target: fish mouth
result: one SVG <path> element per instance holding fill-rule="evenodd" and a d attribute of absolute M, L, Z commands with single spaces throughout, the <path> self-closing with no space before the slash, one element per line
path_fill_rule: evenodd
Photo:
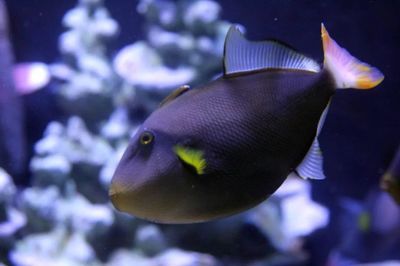
<path fill-rule="evenodd" d="M 110 189 L 109 187 L 109 192 L 108 194 L 111 201 L 111 202 L 116 209 L 120 211 L 119 206 L 118 208 L 119 203 L 118 205 L 119 192 L 116 190 L 115 186 L 111 185 Z"/>

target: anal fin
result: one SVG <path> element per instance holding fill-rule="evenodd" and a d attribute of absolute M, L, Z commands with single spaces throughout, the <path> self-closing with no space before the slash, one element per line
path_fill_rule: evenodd
<path fill-rule="evenodd" d="M 325 176 L 323 172 L 323 158 L 321 149 L 320 148 L 317 138 L 316 136 L 308 152 L 303 160 L 300 164 L 296 169 L 297 174 L 304 179 L 325 179 Z"/>
<path fill-rule="evenodd" d="M 329 107 L 329 102 L 327 106 L 321 116 L 318 124 L 317 133 L 315 137 L 309 150 L 303 160 L 296 169 L 297 174 L 304 179 L 325 179 L 325 175 L 323 171 L 323 157 L 318 140 L 319 135 L 325 120 Z"/>

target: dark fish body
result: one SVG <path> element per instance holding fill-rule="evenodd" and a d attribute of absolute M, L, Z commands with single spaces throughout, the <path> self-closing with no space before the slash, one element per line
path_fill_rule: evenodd
<path fill-rule="evenodd" d="M 144 127 L 152 128 L 156 132 L 164 130 L 178 139 L 186 139 L 191 147 L 202 150 L 208 163 L 206 174 L 192 181 L 195 187 L 206 186 L 205 190 L 209 191 L 210 202 L 205 206 L 209 207 L 212 202 L 218 202 L 219 208 L 234 206 L 232 213 L 247 207 L 255 201 L 260 202 L 273 193 L 304 158 L 316 134 L 317 125 L 320 117 L 335 89 L 328 73 L 314 73 L 302 71 L 268 71 L 222 78 L 209 84 L 205 87 L 193 90 L 183 95 L 164 109 L 154 113 Z M 175 118 L 167 124 L 163 122 L 165 116 Z M 196 135 L 190 136 L 194 130 Z M 229 191 L 225 196 L 223 191 Z M 249 191 L 251 196 L 244 192 Z M 196 121 L 195 125 L 190 121 Z"/>
<path fill-rule="evenodd" d="M 188 223 L 205 221 L 233 214 L 252 207 L 269 197 L 292 171 L 305 178 L 324 178 L 322 171 L 322 156 L 316 138 L 322 124 L 326 108 L 338 84 L 349 82 L 345 79 L 338 79 L 337 70 L 320 69 L 313 61 L 282 46 L 271 42 L 261 43 L 248 43 L 235 30 L 231 30 L 227 38 L 225 50 L 225 75 L 200 88 L 189 90 L 185 87 L 172 94 L 163 105 L 149 116 L 132 139 L 115 172 L 110 191 L 111 200 L 116 208 L 142 218 L 165 223 Z M 252 58 L 251 50 L 257 55 L 266 55 L 268 63 L 254 58 L 254 64 L 247 65 L 246 57 Z"/>
<path fill-rule="evenodd" d="M 170 184 L 185 184 L 182 188 L 184 195 L 187 185 L 192 186 L 191 197 L 197 198 L 187 202 L 199 202 L 198 206 L 191 205 L 181 210 L 185 212 L 191 211 L 198 220 L 206 220 L 210 214 L 206 211 L 210 209 L 217 213 L 235 213 L 262 201 L 274 192 L 303 159 L 315 137 L 317 125 L 320 117 L 334 91 L 333 83 L 328 72 L 316 73 L 304 71 L 265 70 L 259 72 L 225 77 L 212 82 L 205 87 L 191 90 L 154 112 L 143 125 L 142 129 L 151 128 L 155 136 L 161 136 L 172 141 L 185 140 L 184 144 L 204 151 L 206 161 L 209 162 L 205 175 L 187 180 L 187 176 L 175 175 L 168 180 Z M 174 192 L 179 197 L 179 187 L 175 185 Z M 147 212 L 153 204 L 144 204 Z M 156 207 L 153 216 L 161 212 Z M 203 198 L 204 193 L 208 193 L 206 202 Z M 169 183 L 163 186 L 168 189 Z"/>

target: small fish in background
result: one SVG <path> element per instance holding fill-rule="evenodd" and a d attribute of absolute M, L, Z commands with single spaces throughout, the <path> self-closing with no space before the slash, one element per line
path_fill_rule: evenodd
<path fill-rule="evenodd" d="M 247 40 L 236 26 L 231 27 L 226 37 L 224 53 L 224 76 L 197 89 L 190 89 L 185 85 L 166 99 L 158 109 L 151 114 L 132 138 L 114 174 L 109 193 L 113 205 L 119 210 L 149 220 L 162 223 L 189 223 L 202 222 L 234 214 L 253 207 L 269 197 L 283 182 L 291 172 L 305 178 L 324 179 L 322 154 L 317 138 L 323 124 L 331 98 L 337 88 L 372 89 L 384 79 L 380 71 L 356 59 L 334 41 L 323 25 L 321 29 L 324 54 L 323 68 L 313 60 L 276 41 L 251 42 Z"/>
<path fill-rule="evenodd" d="M 24 95 L 32 93 L 45 87 L 51 80 L 51 76 L 48 65 L 44 63 L 38 62 L 29 62 L 21 63 L 14 65 L 13 71 L 13 75 L 14 85 L 16 90 L 20 95 Z"/>
<path fill-rule="evenodd" d="M 378 261 L 383 258 L 400 259 L 398 248 L 398 244 L 400 244 L 400 208 L 395 202 L 390 195 L 376 188 L 370 191 L 365 199 L 361 201 L 349 198 L 341 198 L 339 201 L 340 212 L 337 226 L 339 239 L 339 244 L 331 253 L 329 257 L 330 265 L 359 265 L 358 262 Z"/>
<path fill-rule="evenodd" d="M 339 202 L 344 214 L 342 221 L 346 223 L 345 227 L 344 234 L 348 234 L 349 228 L 353 228 L 360 233 L 372 232 L 383 235 L 386 234 L 392 234 L 397 231 L 400 225 L 400 209 L 389 195 L 374 188 L 363 202 L 348 198 L 342 198 Z"/>
<path fill-rule="evenodd" d="M 388 169 L 382 177 L 381 180 L 381 188 L 389 193 L 393 198 L 396 202 L 396 203 L 400 205 L 400 146 L 399 146 L 395 155 Z"/>

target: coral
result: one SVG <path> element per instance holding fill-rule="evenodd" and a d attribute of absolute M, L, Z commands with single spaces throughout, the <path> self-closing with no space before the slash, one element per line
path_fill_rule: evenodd
<path fill-rule="evenodd" d="M 184 84 L 195 85 L 213 78 L 222 71 L 222 59 L 224 39 L 230 25 L 229 23 L 220 19 L 220 5 L 214 1 L 197 0 L 189 1 L 182 0 L 178 1 L 143 0 L 138 3 L 137 11 L 147 19 L 147 39 L 138 41 L 122 49 L 116 56 L 113 62 L 114 70 L 126 83 L 134 86 L 137 90 L 136 99 L 128 104 L 129 109 L 136 111 L 138 110 L 150 113 L 170 91 Z M 143 90 L 147 92 L 141 94 Z"/>
<path fill-rule="evenodd" d="M 71 178 L 77 183 L 78 191 L 88 198 L 93 201 L 107 201 L 106 190 L 100 183 L 98 175 L 102 167 L 113 157 L 115 152 L 113 148 L 104 138 L 94 135 L 88 131 L 83 120 L 78 117 L 71 117 L 68 121 L 66 127 L 57 122 L 50 123 L 44 134 L 44 138 L 35 145 L 36 156 L 31 160 L 31 168 L 34 174 L 33 184 L 45 186 L 55 184 L 62 186 Z"/>
<path fill-rule="evenodd" d="M 119 27 L 116 21 L 112 19 L 108 11 L 104 6 L 102 1 L 80 1 L 78 6 L 67 12 L 63 19 L 63 24 L 68 30 L 61 35 L 59 39 L 59 48 L 64 59 L 64 63 L 55 64 L 50 68 L 53 76 L 62 80 L 58 90 L 59 100 L 60 104 L 68 114 L 81 116 L 87 123 L 90 127 L 95 126 L 99 122 L 107 118 L 113 110 L 121 93 L 126 93 L 127 90 L 120 89 L 127 87 L 123 83 L 114 73 L 109 57 L 108 42 L 117 36 L 119 31 Z M 131 87 L 129 91 L 134 91 Z M 86 104 L 90 101 L 90 105 Z"/>
<path fill-rule="evenodd" d="M 166 65 L 172 67 L 178 66 L 197 70 L 190 83 L 195 84 L 196 82 L 208 80 L 222 70 L 221 56 L 223 52 L 224 39 L 230 23 L 220 20 L 220 14 L 221 8 L 217 2 L 208 0 L 178 1 L 176 5 L 169 1 L 145 0 L 141 0 L 138 6 L 138 12 L 146 16 L 148 20 L 148 30 L 147 37 L 150 46 L 157 50 Z"/>
<path fill-rule="evenodd" d="M 214 266 L 218 265 L 218 261 L 213 257 L 209 255 L 195 252 L 189 252 L 178 249 L 171 249 L 161 253 L 155 257 L 151 258 L 147 258 L 138 253 L 133 252 L 129 250 L 117 250 L 112 256 L 110 260 L 107 265 L 112 266 L 128 266 L 132 265 L 143 266 L 194 266 L 198 265 L 207 266 Z"/>
<path fill-rule="evenodd" d="M 16 239 L 16 234 L 19 230 L 25 226 L 26 222 L 26 217 L 24 213 L 12 206 L 12 201 L 15 196 L 17 191 L 12 179 L 4 170 L 0 168 L 0 251 L 9 249 L 14 243 Z"/>
<path fill-rule="evenodd" d="M 216 2 L 207 0 L 185 1 L 177 1 L 177 4 L 169 1 L 143 0 L 138 4 L 138 12 L 146 16 L 148 23 L 147 43 L 138 42 L 123 49 L 114 61 L 116 72 L 130 83 L 149 89 L 171 88 L 185 84 L 195 84 L 201 81 L 208 80 L 222 70 L 221 58 L 225 36 L 230 24 L 220 19 L 220 6 Z M 159 72 L 157 84 L 150 78 L 140 78 L 140 70 L 137 75 L 133 74 L 137 68 L 141 69 L 152 69 Z M 175 74 L 171 78 L 170 74 Z"/>
<path fill-rule="evenodd" d="M 30 188 L 25 190 L 22 195 L 22 208 L 28 216 L 28 226 L 31 227 L 31 231 L 43 231 L 42 225 L 47 223 L 49 228 L 53 228 L 59 224 L 67 225 L 72 230 L 81 232 L 88 236 L 102 232 L 109 228 L 114 221 L 114 217 L 112 211 L 107 205 L 90 203 L 85 197 L 75 191 L 71 187 L 67 189 L 66 195 L 62 195 L 58 188 L 54 186 L 44 188 Z"/>
<path fill-rule="evenodd" d="M 308 235 L 317 229 L 325 227 L 328 223 L 329 219 L 329 212 L 326 208 L 311 200 L 311 184 L 294 176 L 290 176 L 274 194 L 271 199 L 261 204 L 248 214 L 248 219 L 264 232 L 276 248 L 284 252 L 298 252 L 301 247 L 301 238 Z"/>
<path fill-rule="evenodd" d="M 16 265 L 23 266 L 73 266 L 86 265 L 91 266 L 100 265 L 96 258 L 95 252 L 87 242 L 82 234 L 78 232 L 71 232 L 63 227 L 56 227 L 51 232 L 30 235 L 18 243 L 15 250 L 10 253 L 10 258 Z"/>
<path fill-rule="evenodd" d="M 145 254 L 149 256 L 153 256 L 163 251 L 167 248 L 167 242 L 163 234 L 160 229 L 155 225 L 145 225 L 138 228 L 136 232 L 135 239 L 135 246 L 141 251 Z"/>
<path fill-rule="evenodd" d="M 139 41 L 137 43 L 127 46 L 121 50 L 114 60 L 114 67 L 116 72 L 127 81 L 132 84 L 144 87 L 156 89 L 171 88 L 177 87 L 182 84 L 190 83 L 194 79 L 195 73 L 195 69 L 188 67 L 180 67 L 173 69 L 165 66 L 160 56 L 154 48 L 152 48 L 144 42 Z"/>

